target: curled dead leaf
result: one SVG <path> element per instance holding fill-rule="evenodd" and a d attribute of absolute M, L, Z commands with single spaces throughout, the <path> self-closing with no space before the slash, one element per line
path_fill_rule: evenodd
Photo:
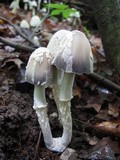
<path fill-rule="evenodd" d="M 108 109 L 109 107 L 108 114 L 113 116 L 114 117 L 118 117 L 120 112 L 119 106 L 116 104 L 109 104 L 109 105 Z"/>
<path fill-rule="evenodd" d="M 106 134 L 107 132 L 107 134 L 111 134 L 111 135 L 120 137 L 120 118 L 119 120 L 115 120 L 103 122 L 98 124 L 94 125 L 94 127 L 96 130 Z"/>

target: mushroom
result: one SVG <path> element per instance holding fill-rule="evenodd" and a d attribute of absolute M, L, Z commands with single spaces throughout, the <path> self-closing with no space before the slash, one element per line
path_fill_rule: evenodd
<path fill-rule="evenodd" d="M 33 108 L 34 108 L 36 112 L 38 117 L 38 121 L 40 125 L 43 135 L 45 143 L 47 147 L 47 148 L 51 149 L 53 144 L 53 140 L 49 123 L 49 120 L 47 114 L 47 104 L 45 96 L 45 88 L 49 85 L 51 84 L 51 71 L 50 67 L 51 61 L 51 57 L 52 57 L 50 52 L 47 48 L 43 47 L 39 47 L 41 48 L 36 49 L 31 55 L 29 59 L 28 63 L 26 67 L 26 70 L 25 77 L 28 82 L 34 85 L 35 85 L 34 90 L 34 104 Z"/>
<path fill-rule="evenodd" d="M 30 21 L 30 25 L 31 27 L 35 27 L 39 26 L 41 22 L 39 17 L 36 15 L 37 16 L 32 16 L 31 20 Z"/>
<path fill-rule="evenodd" d="M 31 11 L 32 9 L 32 16 L 35 16 L 35 10 L 37 7 L 37 2 L 34 0 L 33 1 L 29 1 L 29 7 Z"/>
<path fill-rule="evenodd" d="M 33 37 L 33 42 L 36 46 L 40 46 L 40 42 L 38 37 L 36 36 Z"/>
<path fill-rule="evenodd" d="M 15 0 L 10 4 L 10 8 L 11 8 L 13 13 L 16 13 L 17 9 L 21 8 L 19 6 L 19 1 L 21 0 Z"/>
<path fill-rule="evenodd" d="M 20 24 L 21 29 L 22 28 L 29 29 L 30 28 L 29 24 L 26 20 L 22 20 Z"/>
<path fill-rule="evenodd" d="M 41 47 L 35 50 L 30 57 L 26 69 L 26 80 L 30 83 L 35 84 L 34 95 L 34 105 L 33 107 L 36 111 L 43 135 L 46 146 L 49 150 L 53 151 L 62 152 L 67 146 L 70 143 L 72 135 L 72 127 L 71 106 L 72 92 L 73 85 L 75 74 L 81 74 L 85 73 L 88 74 L 93 71 L 93 59 L 89 42 L 86 37 L 82 32 L 78 31 L 72 31 L 60 30 L 54 34 L 49 43 L 47 48 Z M 47 104 L 45 96 L 45 88 L 51 84 L 52 80 L 54 98 L 56 103 L 60 119 L 63 126 L 63 133 L 61 137 L 53 138 L 51 131 L 48 117 L 47 112 Z"/>
<path fill-rule="evenodd" d="M 84 73 L 88 74 L 92 72 L 93 72 L 93 59 L 91 49 L 89 42 L 84 33 L 81 32 L 76 30 L 71 32 L 72 31 L 61 30 L 57 32 L 56 32 L 53 36 L 48 44 L 47 48 L 50 50 L 53 56 L 54 57 L 52 61 L 53 69 L 53 92 L 58 111 L 59 115 L 59 117 L 63 126 L 63 133 L 61 138 L 57 138 L 60 145 L 59 148 L 59 152 L 63 151 L 70 142 L 71 141 L 72 133 L 72 125 L 71 108 L 71 104 L 70 102 L 73 96 L 72 95 L 72 91 L 74 80 L 75 74 L 79 74 L 80 75 Z"/>
<path fill-rule="evenodd" d="M 23 0 L 24 4 L 24 10 L 27 10 L 28 8 L 29 0 Z"/>

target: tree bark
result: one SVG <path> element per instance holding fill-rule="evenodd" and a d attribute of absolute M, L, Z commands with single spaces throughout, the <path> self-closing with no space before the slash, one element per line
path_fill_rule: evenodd
<path fill-rule="evenodd" d="M 120 73 L 120 0 L 87 0 L 87 1 L 89 5 L 92 9 L 94 14 L 94 16 L 96 20 L 99 31 L 101 35 L 101 40 L 102 38 L 103 45 L 105 52 L 105 54 L 111 65 Z"/>

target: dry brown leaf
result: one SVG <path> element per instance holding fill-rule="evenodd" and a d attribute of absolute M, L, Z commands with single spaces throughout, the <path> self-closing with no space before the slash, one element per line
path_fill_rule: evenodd
<path fill-rule="evenodd" d="M 94 108 L 94 109 L 98 114 L 101 108 L 101 103 L 99 97 L 95 96 L 91 96 L 91 98 L 90 96 L 87 102 L 87 105 L 84 106 L 84 108 Z"/>
<path fill-rule="evenodd" d="M 94 128 L 98 131 L 102 132 L 103 133 L 111 134 L 115 136 L 116 134 L 116 136 L 120 136 L 120 118 L 119 120 L 115 120 L 103 122 L 98 124 L 94 125 Z"/>
<path fill-rule="evenodd" d="M 75 87 L 73 90 L 73 96 L 79 96 L 77 97 L 81 98 L 81 91 L 79 87 Z"/>
<path fill-rule="evenodd" d="M 113 116 L 114 117 L 118 117 L 120 113 L 120 111 L 119 106 L 118 106 L 114 104 L 114 105 L 110 103 L 108 107 L 109 108 L 108 113 L 108 114 Z"/>
<path fill-rule="evenodd" d="M 108 110 L 106 109 L 102 110 L 100 110 L 99 115 L 98 113 L 95 117 L 101 120 L 106 120 L 110 119 L 110 116 L 108 114 Z"/>

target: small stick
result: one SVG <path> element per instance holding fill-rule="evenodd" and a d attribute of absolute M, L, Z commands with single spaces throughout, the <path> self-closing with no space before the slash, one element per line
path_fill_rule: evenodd
<path fill-rule="evenodd" d="M 93 74 L 92 72 L 89 76 L 94 79 L 98 81 L 100 82 L 98 83 L 101 83 L 111 88 L 112 89 L 113 89 L 120 93 L 120 86 L 115 83 L 100 75 L 98 75 L 98 74 L 93 72 Z"/>
<path fill-rule="evenodd" d="M 4 43 L 10 46 L 15 48 L 16 50 L 20 50 L 24 51 L 33 52 L 36 48 L 31 47 L 23 45 L 13 42 L 10 40 L 8 40 L 0 36 L 0 42 Z"/>

